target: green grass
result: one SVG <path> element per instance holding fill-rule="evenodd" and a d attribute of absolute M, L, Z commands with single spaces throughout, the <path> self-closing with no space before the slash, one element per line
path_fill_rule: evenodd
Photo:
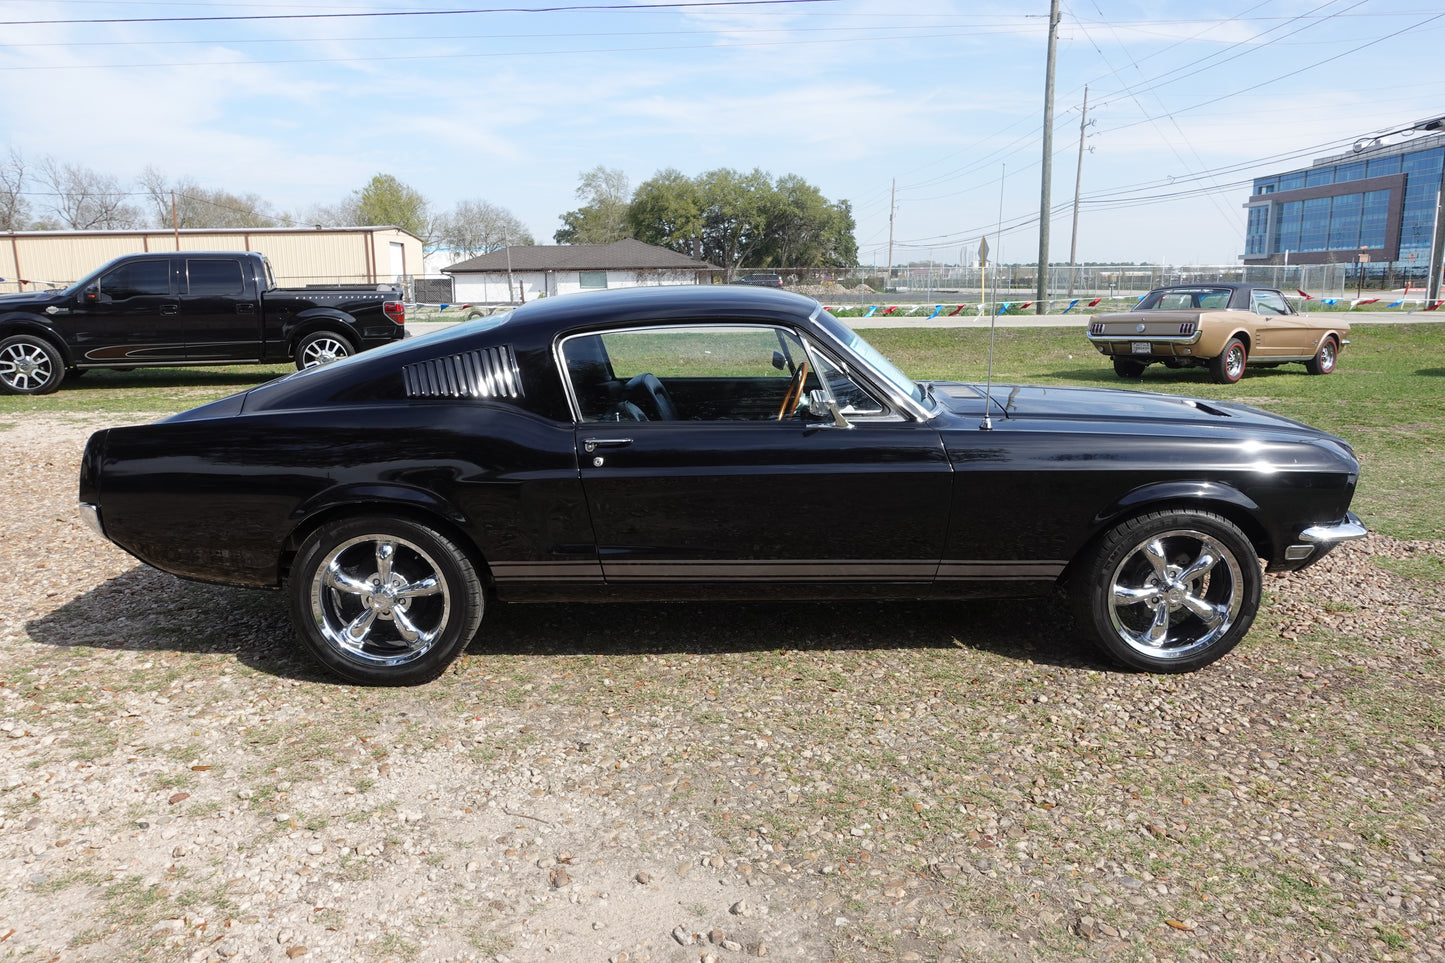
<path fill-rule="evenodd" d="M 1136 389 L 1239 401 L 1291 417 L 1339 435 L 1354 447 L 1362 463 L 1362 476 L 1354 507 L 1371 529 L 1404 538 L 1445 538 L 1445 429 L 1445 323 L 1357 326 L 1334 374 L 1327 377 L 1308 377 L 1301 365 L 1248 370 L 1242 382 L 1231 386 L 1213 384 L 1204 369 L 1169 370 L 1154 364 L 1139 381 L 1122 382 L 1083 337 L 1082 325 L 1068 328 L 1000 328 L 995 332 L 994 381 Z M 235 393 L 292 370 L 289 365 L 89 372 L 49 396 L 0 396 L 0 422 L 12 422 L 31 412 L 64 413 L 83 418 L 97 414 L 135 414 L 139 420 L 181 410 Z M 986 329 L 863 329 L 865 336 L 913 378 L 982 381 L 987 376 L 990 332 Z"/>

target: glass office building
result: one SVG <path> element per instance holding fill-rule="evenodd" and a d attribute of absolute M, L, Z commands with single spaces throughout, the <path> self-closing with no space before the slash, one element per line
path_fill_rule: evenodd
<path fill-rule="evenodd" d="M 1436 231 L 1437 206 L 1445 176 L 1445 133 L 1431 135 L 1355 153 L 1317 159 L 1310 168 L 1255 179 L 1247 208 L 1245 264 L 1277 264 L 1368 263 L 1368 273 L 1425 276 Z"/>

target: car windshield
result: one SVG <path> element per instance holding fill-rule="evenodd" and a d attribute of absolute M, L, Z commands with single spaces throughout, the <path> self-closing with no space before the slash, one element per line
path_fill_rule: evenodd
<path fill-rule="evenodd" d="M 1157 309 L 1166 310 L 1189 309 L 1223 309 L 1227 307 L 1231 294 L 1231 289 L 1223 287 L 1200 286 L 1184 288 L 1168 288 L 1152 291 L 1139 301 L 1134 310 L 1146 310 Z"/>
<path fill-rule="evenodd" d="M 817 317 L 817 322 L 835 338 L 860 357 L 877 372 L 886 378 L 900 391 L 920 404 L 926 404 L 922 389 L 875 348 L 858 334 L 824 310 Z"/>

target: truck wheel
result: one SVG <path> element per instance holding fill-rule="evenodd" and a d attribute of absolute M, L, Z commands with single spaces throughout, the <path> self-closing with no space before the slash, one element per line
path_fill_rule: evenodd
<path fill-rule="evenodd" d="M 1244 372 L 1247 361 L 1247 352 L 1242 340 L 1232 337 L 1226 344 L 1220 355 L 1209 360 L 1209 368 L 1213 381 L 1220 384 L 1233 384 L 1239 381 Z"/>
<path fill-rule="evenodd" d="M 295 366 L 300 370 L 330 363 L 352 355 L 355 351 L 350 342 L 343 336 L 327 331 L 319 331 L 304 336 L 297 345 L 295 353 Z"/>
<path fill-rule="evenodd" d="M 51 344 L 42 338 L 30 335 L 17 334 L 0 341 L 0 393 L 16 395 L 38 395 L 51 393 L 58 389 L 65 375 L 65 369 L 61 353 Z"/>

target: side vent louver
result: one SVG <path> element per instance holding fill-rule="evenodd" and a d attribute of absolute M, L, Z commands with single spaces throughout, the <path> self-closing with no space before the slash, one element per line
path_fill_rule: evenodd
<path fill-rule="evenodd" d="M 463 398 L 521 398 L 523 393 L 516 359 L 510 345 L 474 350 L 404 366 L 403 375 L 407 396 L 414 398 L 442 397 Z"/>

